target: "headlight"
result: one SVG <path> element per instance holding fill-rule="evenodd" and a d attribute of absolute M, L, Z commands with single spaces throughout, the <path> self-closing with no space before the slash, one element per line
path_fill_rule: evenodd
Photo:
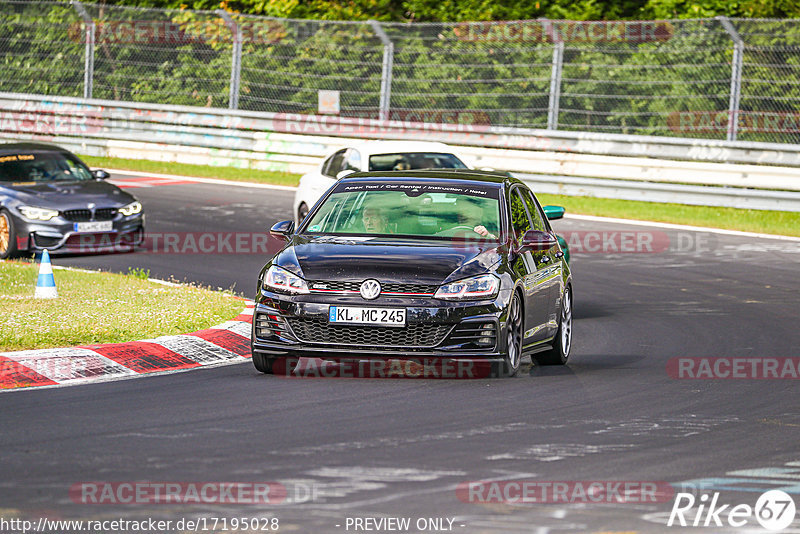
<path fill-rule="evenodd" d="M 443 285 L 439 287 L 434 296 L 436 298 L 450 300 L 476 300 L 494 297 L 498 293 L 499 287 L 499 280 L 496 276 L 489 274 L 479 276 Z"/>
<path fill-rule="evenodd" d="M 121 215 L 128 216 L 133 215 L 142 212 L 142 204 L 137 201 L 123 207 L 118 210 Z"/>
<path fill-rule="evenodd" d="M 56 210 L 26 206 L 19 206 L 19 210 L 25 218 L 32 220 L 48 221 L 57 216 L 60 213 Z"/>
<path fill-rule="evenodd" d="M 263 285 L 265 289 L 269 289 L 287 293 L 298 294 L 308 294 L 309 290 L 305 280 L 276 265 L 272 265 L 268 270 L 265 277 Z"/>

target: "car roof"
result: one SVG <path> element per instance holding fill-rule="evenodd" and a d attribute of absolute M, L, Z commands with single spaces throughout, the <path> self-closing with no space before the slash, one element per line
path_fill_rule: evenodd
<path fill-rule="evenodd" d="M 368 141 L 357 142 L 344 146 L 338 148 L 337 151 L 343 148 L 350 148 L 358 150 L 362 155 L 377 154 L 400 152 L 431 152 L 456 153 L 455 149 L 441 142 L 420 141 L 390 140 Z"/>
<path fill-rule="evenodd" d="M 445 182 L 462 181 L 476 182 L 501 188 L 505 184 L 522 183 L 519 179 L 515 178 L 508 173 L 493 171 L 488 171 L 465 169 L 437 169 L 435 170 L 376 171 L 351 173 L 338 182 L 362 182 L 379 180 L 384 181 L 402 181 L 412 179 L 416 180 L 423 179 Z"/>
<path fill-rule="evenodd" d="M 45 152 L 51 152 L 68 153 L 70 152 L 61 147 L 54 145 L 42 143 L 24 142 L 20 142 L 18 143 L 10 143 L 0 144 L 0 155 L 6 155 L 17 154 L 21 152 L 34 152 L 38 153 Z"/>

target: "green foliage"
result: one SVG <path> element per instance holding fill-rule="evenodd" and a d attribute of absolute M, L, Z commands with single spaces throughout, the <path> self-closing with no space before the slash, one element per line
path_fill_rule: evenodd
<path fill-rule="evenodd" d="M 135 278 L 145 280 L 149 279 L 150 275 L 150 270 L 148 269 L 129 267 L 128 271 L 125 275 Z"/>
<path fill-rule="evenodd" d="M 794 0 L 266 0 L 121 0 L 113 3 L 150 7 L 214 10 L 222 7 L 236 12 L 290 18 L 331 20 L 429 21 L 448 22 L 502 20 L 523 20 L 540 18 L 579 20 L 625 20 L 691 18 L 703 18 L 721 15 L 733 17 L 791 18 L 800 17 L 800 4 Z"/>
<path fill-rule="evenodd" d="M 131 0 L 115 5 L 84 4 L 98 25 L 93 96 L 102 99 L 223 108 L 228 106 L 233 47 L 232 34 L 222 17 L 212 11 L 192 11 L 188 8 L 226 8 L 244 30 L 239 109 L 302 114 L 316 113 L 318 90 L 339 90 L 342 116 L 377 118 L 384 46 L 370 24 L 338 22 L 334 19 L 420 21 L 426 24 L 387 23 L 382 26 L 394 44 L 391 108 L 398 119 L 422 110 L 424 122 L 546 128 L 554 45 L 546 23 L 530 19 L 671 18 L 658 24 L 658 37 L 638 40 L 625 34 L 639 26 L 636 22 L 581 23 L 554 21 L 565 41 L 558 128 L 564 130 L 726 139 L 733 43 L 720 22 L 711 16 L 800 16 L 800 8 L 787 0 L 663 0 L 583 1 L 475 0 L 309 0 L 232 0 L 227 2 Z M 0 15 L 0 63 L 4 68 L 0 91 L 71 96 L 83 95 L 84 24 L 69 5 L 30 3 L 14 3 Z M 745 41 L 739 140 L 797 143 L 800 137 L 800 26 L 793 20 L 739 19 L 733 21 Z M 177 25 L 185 38 L 178 43 L 126 38 L 119 28 L 135 21 L 154 21 L 154 25 Z M 173 142 L 184 134 L 164 128 L 154 133 L 154 141 Z M 251 16 L 246 12 L 297 18 L 292 20 Z M 477 23 L 438 23 L 442 21 L 485 20 Z M 172 9 L 131 8 L 132 4 L 145 7 L 161 5 Z M 491 22 L 500 19 L 528 19 L 523 22 Z"/>

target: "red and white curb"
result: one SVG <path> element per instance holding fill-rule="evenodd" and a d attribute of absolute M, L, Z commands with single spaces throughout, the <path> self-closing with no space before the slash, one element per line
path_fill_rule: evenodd
<path fill-rule="evenodd" d="M 250 333 L 255 303 L 245 299 L 245 307 L 235 319 L 207 329 L 190 333 L 122 343 L 90 345 L 67 348 L 42 349 L 0 353 L 0 391 L 45 387 L 66 386 L 138 377 L 154 373 L 161 373 L 201 367 L 238 363 L 251 358 L 250 347 Z"/>

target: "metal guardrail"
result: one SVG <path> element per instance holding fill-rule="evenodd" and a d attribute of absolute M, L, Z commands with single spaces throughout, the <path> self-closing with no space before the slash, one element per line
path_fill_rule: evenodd
<path fill-rule="evenodd" d="M 0 93 L 0 139 L 53 141 L 81 154 L 261 169 L 301 173 L 314 168 L 329 151 L 354 139 L 421 139 L 441 141 L 454 145 L 478 167 L 490 167 L 519 173 L 540 191 L 640 200 L 760 209 L 800 211 L 800 146 L 771 144 L 569 133 L 499 127 L 461 127 L 453 125 L 397 121 L 358 120 L 335 117 L 237 111 L 222 109 L 170 106 Z"/>

